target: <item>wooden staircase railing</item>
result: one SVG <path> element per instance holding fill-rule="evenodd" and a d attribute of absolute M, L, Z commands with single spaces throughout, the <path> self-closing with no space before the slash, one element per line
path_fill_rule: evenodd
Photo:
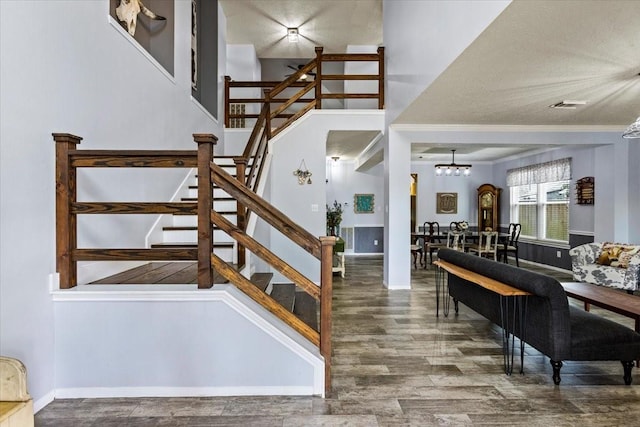
<path fill-rule="evenodd" d="M 320 351 L 325 359 L 325 393 L 329 394 L 331 387 L 331 321 L 332 299 L 332 260 L 335 237 L 323 236 L 318 239 L 263 199 L 241 182 L 227 173 L 219 166 L 211 161 L 211 181 L 240 203 L 299 246 L 320 260 L 320 287 L 250 236 L 239 226 L 234 225 L 214 210 L 211 211 L 211 222 L 224 231 L 244 247 L 267 263 L 320 303 L 320 331 L 315 331 L 292 313 L 286 310 L 268 295 L 260 291 L 251 282 L 212 252 L 211 263 L 218 272 L 252 298 L 285 322 L 314 344 L 320 347 Z"/>
<path fill-rule="evenodd" d="M 233 81 L 229 76 L 225 76 L 225 127 L 229 129 L 232 119 L 257 119 L 242 156 L 235 158 L 237 179 L 255 192 L 259 183 L 267 153 L 269 140 L 281 132 L 311 109 L 322 109 L 322 99 L 377 99 L 377 109 L 384 109 L 384 47 L 379 47 L 376 53 L 324 54 L 322 47 L 315 47 L 316 57 L 282 82 L 249 81 L 239 82 Z M 378 74 L 322 74 L 322 64 L 330 62 L 351 62 L 349 61 L 378 63 Z M 377 81 L 377 92 L 367 93 L 323 93 L 322 81 Z M 231 106 L 235 103 L 262 105 L 260 114 L 231 113 Z M 264 92 L 263 96 L 256 98 L 247 97 L 241 98 L 231 98 L 231 89 L 260 89 Z M 245 232 L 250 212 L 238 201 L 237 208 L 238 225 Z M 245 260 L 244 247 L 239 243 L 237 247 L 238 264 L 243 267 Z M 301 77 L 315 71 L 315 80 L 308 82 L 299 81 Z M 278 97 L 286 90 L 292 88 L 301 88 L 289 97 Z M 292 106 L 301 104 L 305 104 L 296 111 L 290 111 Z M 303 97 L 313 90 L 313 97 Z"/>
<path fill-rule="evenodd" d="M 198 151 L 86 150 L 75 149 L 83 138 L 65 133 L 53 133 L 56 144 L 56 242 L 57 270 L 60 276 L 60 288 L 67 289 L 77 286 L 77 261 L 111 261 L 198 260 L 198 288 L 210 288 L 213 283 L 213 266 L 219 273 L 252 298 L 285 322 L 319 348 L 325 360 L 325 390 L 328 395 L 331 385 L 331 345 L 332 251 L 335 237 L 316 238 L 257 195 L 246 184 L 239 174 L 235 178 L 213 162 L 213 147 L 218 139 L 213 134 L 193 134 L 198 147 Z M 77 216 L 85 214 L 170 214 L 175 213 L 198 214 L 198 249 L 182 248 L 146 249 L 100 248 L 77 248 Z M 77 168 L 155 168 L 198 168 L 198 202 L 77 202 Z M 320 328 L 317 332 L 262 291 L 213 252 L 213 229 L 215 225 L 285 276 L 320 303 Z M 301 247 L 320 260 L 321 270 L 321 283 L 320 287 L 245 233 L 244 224 L 235 225 L 213 209 L 213 193 L 214 183 Z"/>
<path fill-rule="evenodd" d="M 129 261 L 198 260 L 198 288 L 211 288 L 213 273 L 211 266 L 212 232 L 207 206 L 212 206 L 212 193 L 207 191 L 198 191 L 198 203 L 188 202 L 77 202 L 77 168 L 198 168 L 198 179 L 200 188 L 211 188 L 209 166 L 213 156 L 213 147 L 218 139 L 212 135 L 193 135 L 198 145 L 198 150 L 171 151 L 149 150 L 79 150 L 75 148 L 83 138 L 74 135 L 63 133 L 54 133 L 53 137 L 56 144 L 56 250 L 57 268 L 60 278 L 60 288 L 65 289 L 74 287 L 78 284 L 77 275 L 77 261 Z M 198 249 L 184 248 L 147 248 L 135 249 L 113 248 L 77 248 L 77 216 L 87 214 L 173 214 L 171 213 L 198 214 Z"/>

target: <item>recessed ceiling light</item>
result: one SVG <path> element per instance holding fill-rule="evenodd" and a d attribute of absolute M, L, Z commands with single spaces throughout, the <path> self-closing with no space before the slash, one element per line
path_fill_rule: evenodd
<path fill-rule="evenodd" d="M 560 109 L 575 109 L 579 106 L 581 106 L 587 104 L 587 101 L 577 100 L 564 100 L 557 103 L 548 106 L 551 108 Z"/>

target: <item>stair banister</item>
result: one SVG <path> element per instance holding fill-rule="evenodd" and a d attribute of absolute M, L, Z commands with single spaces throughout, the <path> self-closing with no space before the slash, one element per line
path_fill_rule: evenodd
<path fill-rule="evenodd" d="M 213 228 L 209 217 L 210 211 L 213 205 L 213 188 L 210 170 L 210 163 L 213 156 L 213 152 L 214 146 L 217 142 L 217 137 L 211 134 L 193 134 L 193 137 L 198 146 L 197 166 L 198 172 L 198 203 L 197 207 L 198 215 L 197 224 L 198 260 L 198 289 L 209 288 L 213 285 L 213 274 L 211 262 L 211 254 L 213 251 Z M 205 188 L 207 191 L 200 191 Z"/>

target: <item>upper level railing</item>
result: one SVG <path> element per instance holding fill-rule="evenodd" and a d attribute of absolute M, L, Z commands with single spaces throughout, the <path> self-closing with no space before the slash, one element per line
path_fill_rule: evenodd
<path fill-rule="evenodd" d="M 267 155 L 268 141 L 312 109 L 321 109 L 325 100 L 371 99 L 376 100 L 378 109 L 384 109 L 384 47 L 379 47 L 376 53 L 324 54 L 322 47 L 315 47 L 316 57 L 281 82 L 253 81 L 233 81 L 229 76 L 225 76 L 225 126 L 229 128 L 240 120 L 246 124 L 246 119 L 255 119 L 253 129 L 242 155 L 235 158 L 237 179 L 244 183 L 248 188 L 255 192 L 264 168 L 264 161 Z M 376 74 L 323 74 L 323 65 L 337 62 L 374 63 L 377 69 Z M 375 82 L 374 89 L 370 88 L 368 92 L 327 92 L 322 83 L 331 81 L 368 81 Z M 241 229 L 246 230 L 249 211 L 238 201 L 238 224 Z M 254 89 L 263 92 L 258 96 L 232 97 L 232 91 Z M 247 109 L 230 108 L 238 104 L 260 107 L 260 114 L 246 113 Z M 239 263 L 244 262 L 244 253 L 242 245 L 238 245 L 238 255 Z M 316 75 L 312 81 L 303 81 L 303 76 Z"/>

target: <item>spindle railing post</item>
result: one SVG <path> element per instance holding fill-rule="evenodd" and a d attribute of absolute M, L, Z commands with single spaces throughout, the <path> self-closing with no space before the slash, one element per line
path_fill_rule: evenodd
<path fill-rule="evenodd" d="M 247 159 L 243 157 L 235 157 L 234 160 L 236 167 L 236 179 L 245 186 L 246 184 L 246 173 Z M 247 224 L 246 223 L 246 207 L 238 200 L 236 200 L 237 208 L 237 227 L 243 231 L 246 231 Z M 246 261 L 245 256 L 245 247 L 238 242 L 237 247 L 237 262 L 239 266 L 244 266 Z"/>
<path fill-rule="evenodd" d="M 217 137 L 212 134 L 193 134 L 194 141 L 198 144 L 197 156 L 198 174 L 198 202 L 197 206 L 198 218 L 197 234 L 198 238 L 198 289 L 209 288 L 213 285 L 213 273 L 212 269 L 211 256 L 213 252 L 213 230 L 210 213 L 213 208 L 213 185 L 212 185 L 210 164 L 213 159 L 213 148 L 217 141 Z"/>
<path fill-rule="evenodd" d="M 380 46 L 377 51 L 379 56 L 378 63 L 378 109 L 384 109 L 385 101 L 385 91 L 384 87 L 385 83 L 384 81 L 385 71 L 385 66 L 384 47 Z"/>
<path fill-rule="evenodd" d="M 316 57 L 316 65 L 315 88 L 315 109 L 322 109 L 322 61 L 323 47 L 315 47 Z"/>
<path fill-rule="evenodd" d="M 230 88 L 231 76 L 225 76 L 224 79 L 225 84 L 224 89 L 224 106 L 225 104 L 224 111 L 224 126 L 228 129 L 230 126 Z"/>
<path fill-rule="evenodd" d="M 332 269 L 333 255 L 333 250 L 336 240 L 335 236 L 320 236 L 321 248 L 321 269 L 320 318 L 320 351 L 324 358 L 325 362 L 325 395 L 329 396 L 331 389 L 331 372 L 332 338 L 331 334 L 332 322 L 332 287 L 333 273 Z"/>
<path fill-rule="evenodd" d="M 59 274 L 59 281 L 61 290 L 77 286 L 77 262 L 73 257 L 73 252 L 77 247 L 77 216 L 71 209 L 72 204 L 76 202 L 77 197 L 76 184 L 76 168 L 71 164 L 70 153 L 81 142 L 82 138 L 68 133 L 53 133 L 53 137 L 56 144 L 56 268 Z"/>

